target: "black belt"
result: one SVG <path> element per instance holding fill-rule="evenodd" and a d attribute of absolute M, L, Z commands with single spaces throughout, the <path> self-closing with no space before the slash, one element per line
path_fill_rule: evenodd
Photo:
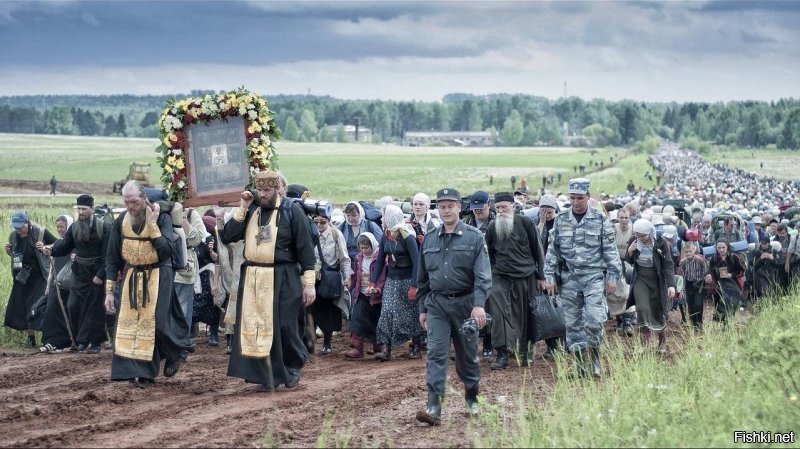
<path fill-rule="evenodd" d="M 250 261 L 246 261 L 245 264 L 246 266 L 263 267 L 273 267 L 276 265 L 273 263 L 263 263 Z"/>
<path fill-rule="evenodd" d="M 138 278 L 137 273 L 142 273 L 143 292 L 142 303 L 142 307 L 145 308 L 149 300 L 148 286 L 150 277 L 151 270 L 158 268 L 160 264 L 156 263 L 155 264 L 139 265 L 128 265 L 133 270 L 131 282 L 129 282 L 129 304 L 131 309 L 138 310 L 138 299 L 136 294 L 138 290 L 137 285 Z"/>
<path fill-rule="evenodd" d="M 436 291 L 434 292 L 435 294 L 443 296 L 449 299 L 454 299 L 466 296 L 472 294 L 474 291 L 474 289 L 467 289 L 469 290 L 465 290 L 457 292 L 448 292 Z"/>
<path fill-rule="evenodd" d="M 78 264 L 86 265 L 90 265 L 93 264 L 99 260 L 100 260 L 100 256 L 88 258 L 81 257 L 76 255 L 75 260 Z"/>

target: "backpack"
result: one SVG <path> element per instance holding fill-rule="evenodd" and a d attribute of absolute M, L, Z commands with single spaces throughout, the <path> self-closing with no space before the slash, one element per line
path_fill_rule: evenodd
<path fill-rule="evenodd" d="M 364 218 L 378 225 L 379 229 L 383 228 L 382 227 L 382 215 L 379 209 L 376 208 L 372 205 L 365 201 L 358 201 L 362 208 L 364 212 Z"/>
<path fill-rule="evenodd" d="M 280 207 L 282 217 L 290 224 L 293 216 L 293 210 L 292 206 L 295 202 L 294 198 L 285 197 L 282 200 Z M 320 241 L 319 236 L 319 231 L 316 225 L 312 219 L 306 216 L 307 228 L 312 240 L 313 246 L 318 246 Z"/>

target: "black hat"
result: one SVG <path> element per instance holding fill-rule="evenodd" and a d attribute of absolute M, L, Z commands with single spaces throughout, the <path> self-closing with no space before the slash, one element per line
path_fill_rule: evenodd
<path fill-rule="evenodd" d="M 769 235 L 765 233 L 760 236 L 759 241 L 762 243 L 767 242 L 768 244 L 771 240 L 771 239 Z"/>
<path fill-rule="evenodd" d="M 91 208 L 94 206 L 94 198 L 90 195 L 86 194 L 82 194 L 77 198 L 76 205 L 79 206 L 83 206 Z"/>
<path fill-rule="evenodd" d="M 437 201 L 448 200 L 461 202 L 461 195 L 456 189 L 452 188 L 445 188 L 437 191 Z"/>
<path fill-rule="evenodd" d="M 511 193 L 507 192 L 499 192 L 494 195 L 495 203 L 495 204 L 499 202 L 509 202 L 514 203 L 515 201 L 514 197 Z"/>
<path fill-rule="evenodd" d="M 309 196 L 308 189 L 304 186 L 297 184 L 291 184 L 287 186 L 287 191 L 286 196 L 290 198 L 297 198 L 304 199 Z"/>

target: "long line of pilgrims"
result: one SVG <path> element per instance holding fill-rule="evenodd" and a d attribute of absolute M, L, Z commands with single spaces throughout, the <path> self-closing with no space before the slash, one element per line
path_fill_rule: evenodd
<path fill-rule="evenodd" d="M 631 244 L 652 228 L 657 242 L 664 242 L 673 264 L 677 290 L 670 306 L 686 325 L 700 331 L 709 320 L 727 322 L 738 310 L 769 295 L 786 292 L 800 271 L 798 185 L 707 162 L 694 152 L 667 143 L 649 159 L 653 170 L 659 174 L 658 184 L 650 188 L 630 186 L 628 193 L 619 196 L 593 195 L 589 205 L 602 212 L 615 227 L 615 249 L 623 263 L 625 273 L 614 293 L 606 295 L 608 318 L 615 320 L 618 333 L 632 337 L 638 330 L 644 340 L 651 329 L 663 337 L 664 326 L 648 307 L 630 299 L 634 294 L 630 282 L 636 261 L 629 258 Z M 308 308 L 303 338 L 312 353 L 318 338 L 323 339 L 318 355 L 359 359 L 371 354 L 380 361 L 390 361 L 393 352 L 408 345 L 403 357 L 422 358 L 426 336 L 419 323 L 416 296 L 417 262 L 424 237 L 441 224 L 425 192 L 412 197 L 410 210 L 388 196 L 371 204 L 353 201 L 327 216 L 310 216 L 318 230 L 317 261 L 317 301 Z M 222 245 L 215 216 L 230 219 L 231 212 L 217 206 L 206 211 L 185 214 L 190 268 L 176 275 L 176 293 L 196 337 L 199 323 L 207 324 L 207 343 L 214 348 L 220 344 L 220 330 L 227 338 L 229 352 L 236 312 L 225 306 L 235 300 L 243 256 L 243 242 Z M 509 368 L 508 355 L 535 356 L 518 348 L 536 343 L 529 304 L 520 307 L 489 300 L 487 312 L 508 318 L 505 326 L 495 323 L 482 331 L 483 357 L 493 370 Z M 525 190 L 514 192 L 516 214 L 530 217 L 537 232 L 536 244 L 544 256 L 555 215 L 569 211 L 568 196 L 537 192 L 529 198 Z M 82 326 L 75 317 L 65 327 L 59 310 L 49 310 L 40 316 L 48 316 L 43 329 L 42 352 L 60 352 L 68 347 L 67 326 L 75 333 Z M 491 194 L 479 191 L 464 199 L 463 221 L 485 233 L 496 217 Z M 543 357 L 549 358 L 566 346 L 562 335 L 547 339 Z M 515 349 L 506 342 L 499 348 L 493 348 L 492 338 L 498 331 L 518 336 Z M 342 322 L 348 323 L 349 347 L 333 348 L 333 335 L 343 331 Z M 297 199 L 309 194 L 304 186 L 290 184 L 283 194 Z M 322 272 L 338 272 L 342 286 L 320 281 L 331 278 Z M 112 348 L 113 319 L 106 321 L 107 348 Z M 543 300 L 541 286 L 529 289 L 530 301 Z M 536 264 L 533 250 L 529 259 L 512 260 L 522 268 Z M 66 228 L 73 218 L 64 216 L 58 218 L 59 229 Z M 704 313 L 704 304 L 713 304 L 711 317 Z"/>

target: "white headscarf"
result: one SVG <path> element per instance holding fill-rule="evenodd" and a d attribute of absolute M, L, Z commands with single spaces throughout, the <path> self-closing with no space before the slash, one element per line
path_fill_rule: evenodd
<path fill-rule="evenodd" d="M 56 221 L 60 221 L 62 220 L 66 222 L 68 228 L 73 224 L 74 220 L 72 216 L 68 214 L 64 214 L 60 216 L 59 216 Z"/>
<path fill-rule="evenodd" d="M 412 200 L 412 202 L 423 202 L 426 204 L 426 208 L 430 208 L 431 201 L 430 197 L 426 194 L 422 192 L 415 194 Z"/>
<path fill-rule="evenodd" d="M 382 221 L 384 228 L 390 230 L 396 236 L 400 235 L 403 240 L 410 235 L 415 236 L 416 234 L 414 230 L 405 221 L 404 215 L 401 209 L 397 206 L 390 204 L 384 207 L 383 212 Z"/>
<path fill-rule="evenodd" d="M 633 225 L 632 229 L 633 233 L 644 234 L 650 235 L 651 244 L 646 246 L 652 247 L 655 243 L 656 237 L 656 231 L 654 225 L 649 221 L 643 218 L 639 218 Z M 638 238 L 635 240 L 636 248 L 641 251 L 641 248 L 639 248 L 640 242 Z"/>

